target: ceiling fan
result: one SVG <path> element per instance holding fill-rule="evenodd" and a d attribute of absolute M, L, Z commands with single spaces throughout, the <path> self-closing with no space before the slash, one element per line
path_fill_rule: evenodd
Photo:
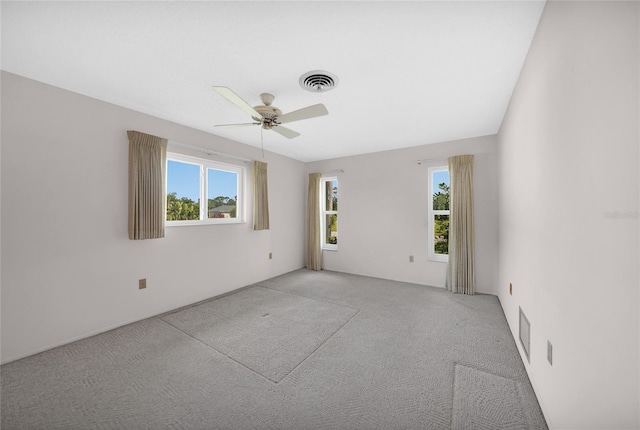
<path fill-rule="evenodd" d="M 284 114 L 276 107 L 271 105 L 274 99 L 273 95 L 268 93 L 264 93 L 260 95 L 263 105 L 252 107 L 244 100 L 230 89 L 223 86 L 214 86 L 213 89 L 250 115 L 254 121 L 250 123 L 230 124 L 216 125 L 216 127 L 237 127 L 259 125 L 265 130 L 272 130 L 285 137 L 291 139 L 301 134 L 288 128 L 281 126 L 281 124 L 325 115 L 329 114 L 326 108 L 323 104 L 317 104 Z"/>

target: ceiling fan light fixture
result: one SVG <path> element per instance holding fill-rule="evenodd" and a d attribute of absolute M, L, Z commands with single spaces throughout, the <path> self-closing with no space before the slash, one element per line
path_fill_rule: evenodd
<path fill-rule="evenodd" d="M 315 70 L 306 73 L 301 76 L 299 80 L 300 86 L 304 89 L 315 93 L 328 91 L 334 88 L 338 85 L 338 77 L 329 72 L 320 70 Z"/>

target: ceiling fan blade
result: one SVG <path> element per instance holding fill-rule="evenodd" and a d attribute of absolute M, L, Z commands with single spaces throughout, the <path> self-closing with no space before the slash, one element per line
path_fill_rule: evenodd
<path fill-rule="evenodd" d="M 258 112 L 244 100 L 230 89 L 226 87 L 222 86 L 213 86 L 213 89 L 220 94 L 253 117 L 258 118 L 262 118 L 262 115 Z"/>
<path fill-rule="evenodd" d="M 277 117 L 277 123 L 285 123 L 327 115 L 328 113 L 326 107 L 322 104 L 317 104 L 281 115 Z"/>
<path fill-rule="evenodd" d="M 290 129 L 280 126 L 275 125 L 271 129 L 271 130 L 276 132 L 281 135 L 289 139 L 294 138 L 300 135 L 301 134 Z"/>
<path fill-rule="evenodd" d="M 255 125 L 260 125 L 260 123 L 256 122 L 252 123 L 246 123 L 232 124 L 228 124 L 214 125 L 214 127 L 230 128 L 237 127 L 241 127 Z"/>

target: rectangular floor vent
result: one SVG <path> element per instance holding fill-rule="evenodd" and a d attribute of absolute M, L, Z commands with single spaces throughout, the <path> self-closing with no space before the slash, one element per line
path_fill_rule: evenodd
<path fill-rule="evenodd" d="M 527 359 L 530 364 L 530 324 L 528 320 L 523 312 L 521 307 L 519 307 L 519 338 Z"/>

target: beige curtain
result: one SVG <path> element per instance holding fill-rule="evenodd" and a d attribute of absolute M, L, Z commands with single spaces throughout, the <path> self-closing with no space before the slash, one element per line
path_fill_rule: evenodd
<path fill-rule="evenodd" d="M 447 288 L 454 293 L 467 294 L 471 295 L 475 294 L 474 235 L 473 169 L 474 155 L 462 155 L 449 158 L 450 194 L 449 257 L 447 279 Z"/>
<path fill-rule="evenodd" d="M 322 251 L 321 246 L 320 217 L 320 189 L 321 173 L 310 173 L 309 178 L 307 220 L 307 252 L 306 265 L 307 269 L 318 271 L 322 269 Z"/>
<path fill-rule="evenodd" d="M 252 165 L 253 191 L 253 226 L 254 230 L 269 230 L 269 225 L 268 191 L 267 180 L 267 163 L 253 160 Z"/>
<path fill-rule="evenodd" d="M 129 145 L 129 188 L 128 231 L 129 239 L 136 240 L 159 238 L 164 238 L 166 156 L 167 140 L 159 137 L 146 134 L 136 131 L 128 131 Z"/>

